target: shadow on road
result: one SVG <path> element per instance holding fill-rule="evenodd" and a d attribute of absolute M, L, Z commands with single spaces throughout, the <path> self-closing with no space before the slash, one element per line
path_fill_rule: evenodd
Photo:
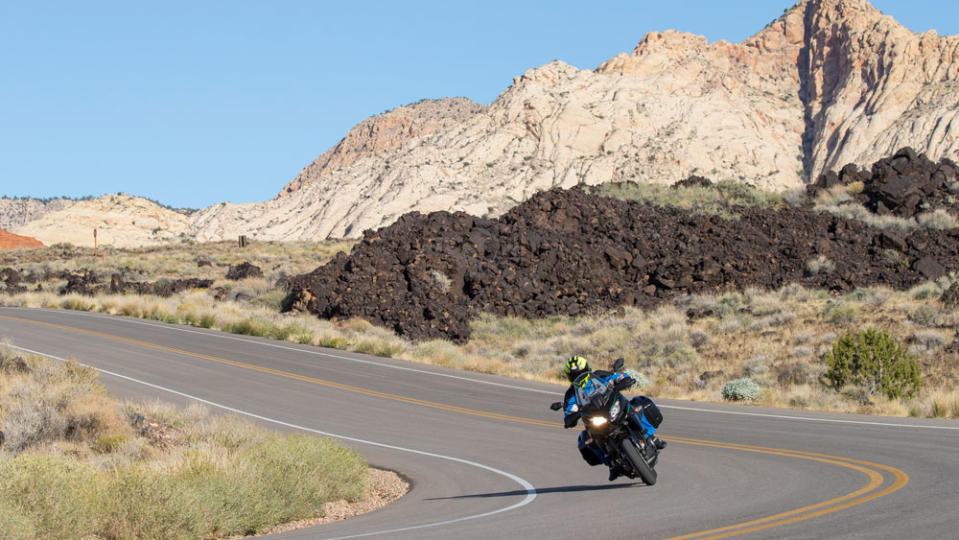
<path fill-rule="evenodd" d="M 636 486 L 643 486 L 642 482 L 632 482 L 634 483 L 599 485 L 581 485 L 561 486 L 546 488 L 535 488 L 537 494 L 561 493 L 580 492 L 609 490 L 629 488 Z M 528 493 L 524 490 L 513 490 L 504 492 L 486 493 L 437 498 L 429 498 L 424 500 L 448 500 L 478 498 L 488 498 L 518 496 L 526 495 Z"/>

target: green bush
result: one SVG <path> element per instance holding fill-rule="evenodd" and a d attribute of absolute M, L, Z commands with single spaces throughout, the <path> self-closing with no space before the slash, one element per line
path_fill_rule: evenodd
<path fill-rule="evenodd" d="M 753 382 L 750 378 L 741 378 L 726 383 L 722 390 L 722 395 L 723 399 L 733 401 L 754 401 L 759 398 L 760 388 L 757 383 Z"/>
<path fill-rule="evenodd" d="M 847 384 L 855 384 L 862 387 L 872 394 L 883 394 L 892 399 L 914 397 L 919 390 L 921 376 L 919 366 L 915 357 L 905 353 L 904 349 L 887 332 L 871 328 L 861 332 L 857 335 L 851 332 L 844 335 L 835 342 L 831 351 L 827 353 L 826 360 L 828 368 L 827 376 L 836 388 L 840 388 Z"/>

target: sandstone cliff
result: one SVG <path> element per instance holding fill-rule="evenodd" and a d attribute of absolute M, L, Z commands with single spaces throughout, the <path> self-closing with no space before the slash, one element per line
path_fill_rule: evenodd
<path fill-rule="evenodd" d="M 157 244 L 181 238 L 188 228 L 189 217 L 145 199 L 124 194 L 112 194 L 93 199 L 77 201 L 62 209 L 45 214 L 41 217 L 14 228 L 11 232 L 32 236 L 49 245 L 62 242 L 66 242 L 79 246 L 94 246 L 93 230 L 97 228 L 99 244 L 120 247 L 137 247 Z"/>

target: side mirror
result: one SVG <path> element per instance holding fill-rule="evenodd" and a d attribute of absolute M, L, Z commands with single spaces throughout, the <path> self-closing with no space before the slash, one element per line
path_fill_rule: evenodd
<path fill-rule="evenodd" d="M 556 410 L 560 410 L 562 407 L 562 403 L 560 402 L 555 402 L 550 405 L 550 409 L 556 411 Z"/>
<path fill-rule="evenodd" d="M 613 371 L 621 371 L 624 365 L 624 358 L 621 357 L 617 359 L 614 362 L 612 367 Z"/>

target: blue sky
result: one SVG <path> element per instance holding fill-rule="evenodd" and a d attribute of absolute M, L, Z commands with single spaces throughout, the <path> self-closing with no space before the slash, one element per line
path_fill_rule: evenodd
<path fill-rule="evenodd" d="M 172 206 L 197 208 L 223 201 L 242 202 L 269 200 L 304 167 L 364 118 L 420 99 L 463 96 L 488 105 L 521 72 L 556 59 L 590 70 L 619 52 L 630 52 L 645 32 L 670 28 L 737 42 L 755 33 L 794 3 L 787 0 L 675 0 L 671 2 L 582 0 L 451 2 L 335 2 L 274 0 L 127 2 L 20 1 L 0 0 L 0 195 L 41 197 L 98 195 L 120 191 L 148 197 Z M 959 34 L 959 5 L 952 0 L 875 0 L 874 5 L 916 32 L 936 28 L 940 34 Z"/>

